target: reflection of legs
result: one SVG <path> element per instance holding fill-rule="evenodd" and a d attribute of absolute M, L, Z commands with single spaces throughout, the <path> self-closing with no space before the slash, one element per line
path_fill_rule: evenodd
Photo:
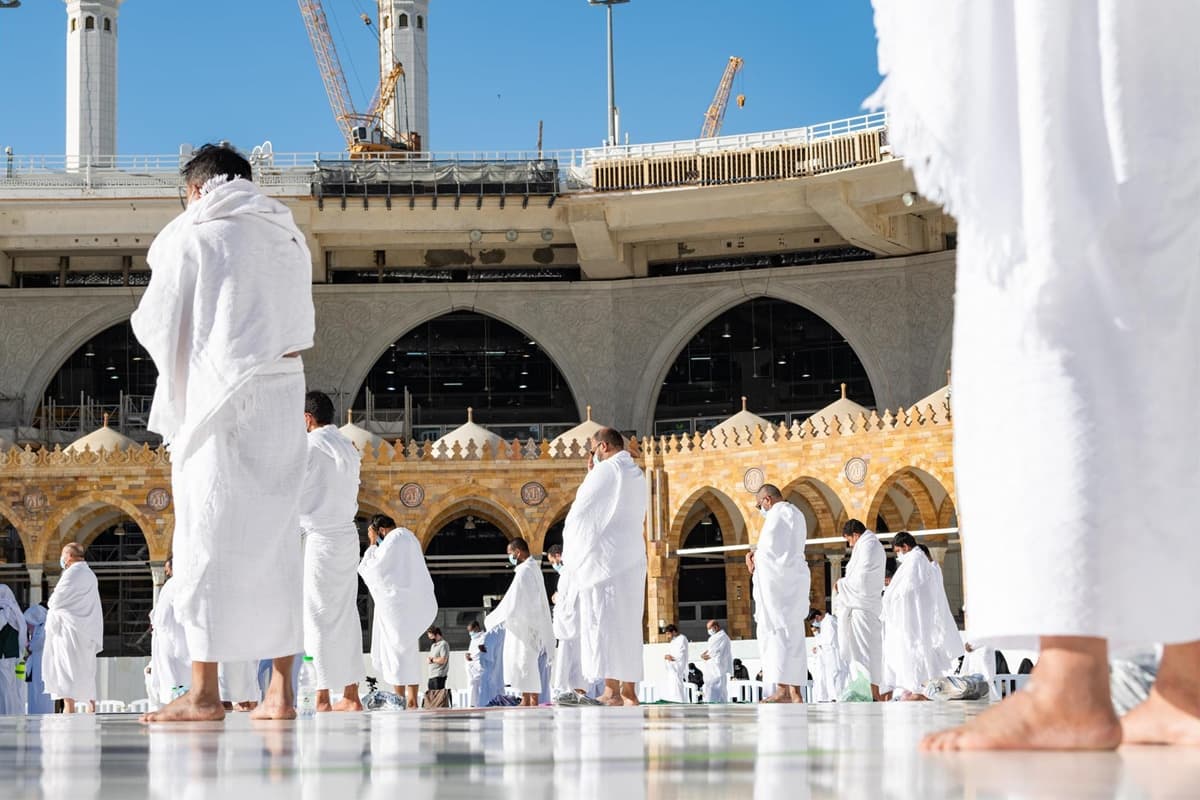
<path fill-rule="evenodd" d="M 1200 745 L 1200 640 L 1186 644 L 1165 646 L 1157 678 L 1146 701 L 1129 713 L 1122 722 L 1125 743 L 1155 744 Z"/>
<path fill-rule="evenodd" d="M 527 707 L 536 707 L 539 703 L 539 692 L 522 692 L 522 698 L 521 705 Z"/>
<path fill-rule="evenodd" d="M 931 735 L 922 742 L 922 750 L 1030 749 L 1037 750 L 1099 750 L 1115 748 L 1121 742 L 1121 729 L 1111 703 L 1106 640 L 1090 637 L 1042 637 L 1041 654 L 1027 686 L 960 727 Z"/>
<path fill-rule="evenodd" d="M 176 699 L 159 711 L 146 714 L 141 717 L 142 722 L 210 721 L 221 720 L 225 717 L 225 710 L 220 698 L 218 671 L 218 664 L 214 662 L 192 662 L 192 684 L 187 693 Z"/>
<path fill-rule="evenodd" d="M 291 679 L 291 674 L 295 656 L 273 659 L 270 684 L 262 702 L 251 714 L 251 719 L 292 719 L 296 718 L 295 699 Z"/>
<path fill-rule="evenodd" d="M 75 703 L 74 699 L 66 698 L 62 699 L 63 707 L 63 714 L 71 714 L 75 713 Z"/>

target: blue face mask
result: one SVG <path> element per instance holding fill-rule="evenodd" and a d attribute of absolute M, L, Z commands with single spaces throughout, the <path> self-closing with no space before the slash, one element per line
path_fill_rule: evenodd
<path fill-rule="evenodd" d="M 518 565 L 518 558 L 514 555 L 509 555 L 508 559 L 511 565 L 516 566 Z"/>
<path fill-rule="evenodd" d="M 759 511 L 762 517 L 766 518 L 768 515 L 768 510 L 767 508 L 759 507 Z"/>
<path fill-rule="evenodd" d="M 68 566 L 67 561 L 64 557 L 60 556 L 59 564 L 61 569 L 65 570 Z"/>
<path fill-rule="evenodd" d="M 557 573 L 561 573 L 564 566 L 560 563 L 552 564 L 552 569 Z"/>

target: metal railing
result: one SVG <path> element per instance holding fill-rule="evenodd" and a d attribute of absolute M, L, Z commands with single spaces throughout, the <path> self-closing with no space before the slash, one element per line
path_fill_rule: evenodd
<path fill-rule="evenodd" d="M 833 138 L 883 130 L 887 123 L 886 113 L 880 112 L 790 129 L 681 141 L 542 151 L 478 151 L 398 153 L 393 157 L 375 155 L 358 162 L 402 160 L 413 164 L 452 163 L 556 162 L 559 193 L 594 190 L 594 167 L 603 162 L 723 153 L 805 145 Z M 181 189 L 180 168 L 191 154 L 183 151 L 173 154 L 95 156 L 55 154 L 8 154 L 0 164 L 0 197 L 116 196 L 172 197 Z M 272 194 L 283 196 L 310 196 L 320 163 L 354 161 L 348 152 L 319 152 L 274 153 L 263 145 L 250 155 L 257 182 Z"/>

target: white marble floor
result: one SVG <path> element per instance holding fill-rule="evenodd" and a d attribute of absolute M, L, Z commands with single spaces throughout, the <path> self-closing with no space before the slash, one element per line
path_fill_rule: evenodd
<path fill-rule="evenodd" d="M 812 706 L 650 706 L 633 709 L 579 708 L 323 715 L 312 721 L 253 724 L 244 714 L 232 715 L 223 723 L 143 726 L 134 715 L 0 717 L 0 798 L 219 798 L 345 800 L 359 796 L 409 799 L 507 797 L 534 800 L 585 798 L 616 800 L 723 797 L 788 798 L 1200 798 L 1200 749 L 1128 748 L 1109 754 L 980 754 L 923 756 L 914 747 L 925 732 L 957 722 L 981 708 L 975 704 L 904 703 Z"/>

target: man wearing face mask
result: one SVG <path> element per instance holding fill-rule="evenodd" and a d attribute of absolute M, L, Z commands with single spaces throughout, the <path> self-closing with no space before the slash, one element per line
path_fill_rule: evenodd
<path fill-rule="evenodd" d="M 707 649 L 701 656 L 703 663 L 705 682 L 705 701 L 709 703 L 728 703 L 728 678 L 733 669 L 733 663 L 730 638 L 716 620 L 709 620 L 707 630 L 709 636 Z"/>
<path fill-rule="evenodd" d="M 367 529 L 369 545 L 357 569 L 375 602 L 371 657 L 377 677 L 393 686 L 397 695 L 405 697 L 408 709 L 418 708 L 418 690 L 422 669 L 418 638 L 429 629 L 437 616 L 438 604 L 420 543 L 411 531 L 397 527 L 393 519 L 381 513 L 371 518 Z"/>
<path fill-rule="evenodd" d="M 874 533 L 868 530 L 862 522 L 852 518 L 843 525 L 843 536 L 852 551 L 845 573 L 835 584 L 834 609 L 839 618 L 839 648 L 842 657 L 849 669 L 856 662 L 868 670 L 874 700 L 880 700 L 879 686 L 883 680 L 882 632 L 881 612 L 887 559 L 882 545 Z"/>
<path fill-rule="evenodd" d="M 756 547 L 746 555 L 747 568 L 751 574 L 757 632 L 762 656 L 764 684 L 775 687 L 772 694 L 762 701 L 772 703 L 802 703 L 801 686 L 807 682 L 807 664 L 805 620 L 809 606 L 810 572 L 804 553 L 807 536 L 807 523 L 801 511 L 794 505 L 785 501 L 778 487 L 765 483 L 756 494 L 756 507 L 765 520 Z"/>
<path fill-rule="evenodd" d="M 945 594 L 941 572 L 931 560 L 926 557 L 911 534 L 902 531 L 893 538 L 893 546 L 899 566 L 883 597 L 882 615 L 884 631 L 883 647 L 885 684 L 892 687 L 897 696 L 924 699 L 923 688 L 929 680 L 950 674 L 957 660 L 964 652 L 961 637 Z"/>
<path fill-rule="evenodd" d="M 563 530 L 563 557 L 570 575 L 569 586 L 560 594 L 563 603 L 579 602 L 579 635 L 583 674 L 588 681 L 604 681 L 605 687 L 598 700 L 605 705 L 638 705 L 636 688 L 643 676 L 643 621 L 647 567 L 644 528 L 646 512 L 646 484 L 644 474 L 626 450 L 623 434 L 609 427 L 594 433 L 590 450 L 594 463 L 577 492 Z"/>
<path fill-rule="evenodd" d="M 516 538 L 508 543 L 507 552 L 510 564 L 515 567 L 513 580 L 502 601 L 484 620 L 485 629 L 491 630 L 503 624 L 506 630 L 503 657 L 505 682 L 522 696 L 521 706 L 537 706 L 542 689 L 542 681 L 538 661 L 542 653 L 551 653 L 553 646 L 554 634 L 549 605 L 538 561 L 531 558 L 528 545 L 524 539 Z"/>
<path fill-rule="evenodd" d="M 555 655 L 551 679 L 552 695 L 556 699 L 564 694 L 584 695 L 587 682 L 582 674 L 578 622 L 578 597 L 572 592 L 570 606 L 563 601 L 570 594 L 565 590 L 569 585 L 569 572 L 562 561 L 562 546 L 557 544 L 551 546 L 547 552 L 548 561 L 558 576 L 556 590 L 552 596 L 554 633 L 558 642 Z M 577 698 L 566 698 L 571 702 Z"/>
<path fill-rule="evenodd" d="M 64 713 L 74 713 L 76 700 L 87 700 L 89 711 L 94 713 L 97 694 L 97 655 L 103 648 L 103 619 L 97 579 L 84 558 L 84 550 L 79 544 L 72 542 L 63 547 L 59 563 L 63 571 L 48 601 L 43 669 L 45 688 L 54 700 L 64 700 Z"/>

